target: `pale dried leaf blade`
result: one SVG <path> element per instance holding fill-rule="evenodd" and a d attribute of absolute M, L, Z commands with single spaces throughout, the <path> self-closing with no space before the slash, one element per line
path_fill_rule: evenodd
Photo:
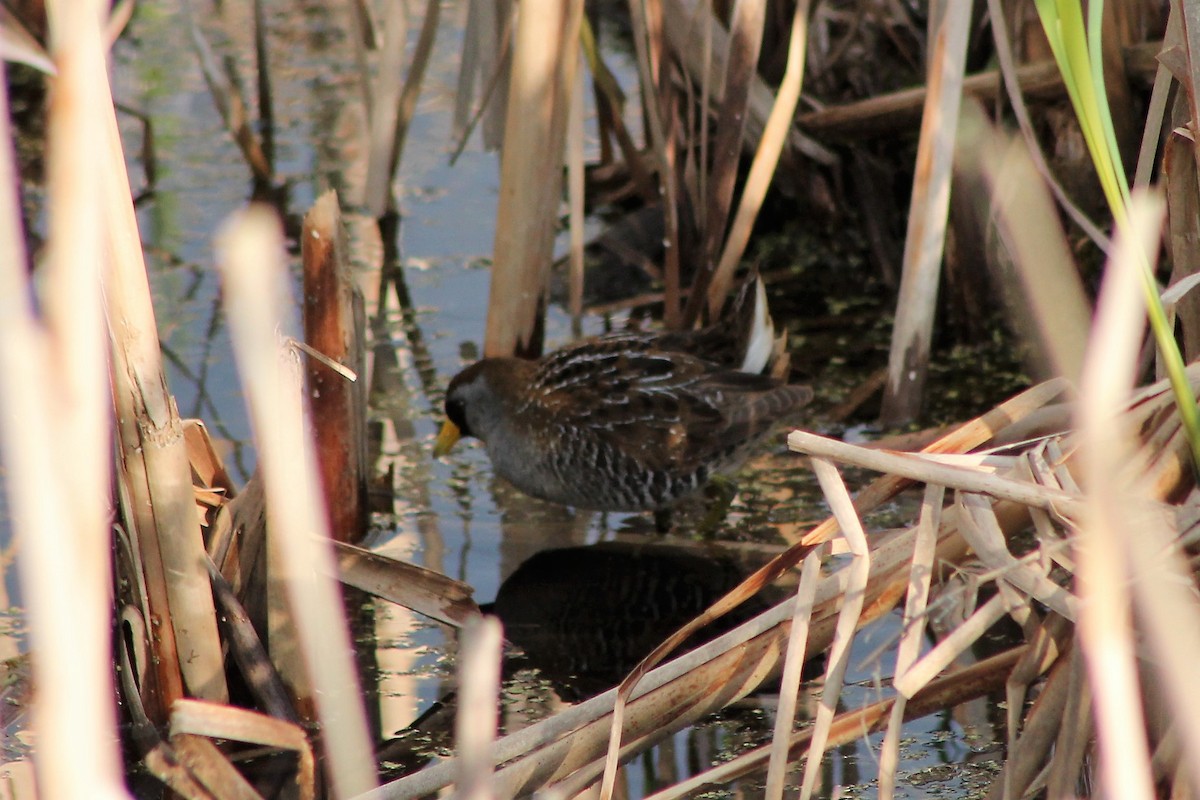
<path fill-rule="evenodd" d="M 802 800 L 807 800 L 815 789 L 823 754 L 826 747 L 849 661 L 851 644 L 859 624 L 871 568 L 871 559 L 865 533 L 851 498 L 836 468 L 831 462 L 821 458 L 813 458 L 812 465 L 827 501 L 850 547 L 853 557 L 848 569 L 848 579 L 838 617 L 833 641 L 828 657 L 825 685 L 817 713 L 800 795 Z"/>
<path fill-rule="evenodd" d="M 773 740 L 769 761 L 766 786 L 766 800 L 779 800 L 783 795 L 788 763 L 789 749 L 787 745 L 795 722 L 795 714 L 805 658 L 809 626 L 820 569 L 820 557 L 815 550 L 805 558 L 796 593 L 795 609 L 788 641 Z"/>
<path fill-rule="evenodd" d="M 480 615 L 480 610 L 472 598 L 473 587 L 428 569 L 394 559 L 351 544 L 335 542 L 334 546 L 341 581 L 378 597 L 405 607 L 443 623 L 459 628 Z"/>

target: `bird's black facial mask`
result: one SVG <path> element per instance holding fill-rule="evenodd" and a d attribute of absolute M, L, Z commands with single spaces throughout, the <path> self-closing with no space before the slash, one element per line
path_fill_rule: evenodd
<path fill-rule="evenodd" d="M 460 435 L 464 437 L 474 436 L 466 421 L 465 404 L 461 399 L 457 398 L 448 397 L 445 402 L 445 411 L 447 418 L 460 430 Z"/>

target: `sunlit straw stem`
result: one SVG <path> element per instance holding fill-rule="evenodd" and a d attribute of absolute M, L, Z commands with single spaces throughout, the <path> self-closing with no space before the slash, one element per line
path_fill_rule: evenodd
<path fill-rule="evenodd" d="M 294 351 L 282 348 L 278 329 L 285 317 L 283 299 L 286 293 L 282 232 L 277 219 L 266 208 L 254 207 L 234 218 L 225 228 L 218 245 L 218 260 L 224 284 L 226 312 L 260 452 L 268 509 L 269 544 L 284 567 L 284 580 L 322 727 L 322 739 L 337 797 L 347 797 L 375 786 L 373 753 L 340 592 L 332 576 L 336 574 L 312 444 L 306 433 L 299 368 Z"/>

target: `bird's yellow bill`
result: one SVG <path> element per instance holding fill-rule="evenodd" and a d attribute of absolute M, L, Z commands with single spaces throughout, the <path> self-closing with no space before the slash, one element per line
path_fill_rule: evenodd
<path fill-rule="evenodd" d="M 447 454 L 461 437 L 461 432 L 457 425 L 447 419 L 443 425 L 434 444 L 433 453 L 434 457 L 441 457 Z"/>

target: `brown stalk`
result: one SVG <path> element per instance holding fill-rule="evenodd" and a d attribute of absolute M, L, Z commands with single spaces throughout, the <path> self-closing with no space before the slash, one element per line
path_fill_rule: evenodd
<path fill-rule="evenodd" d="M 504 29 L 499 33 L 499 42 L 494 42 L 486 35 L 486 26 L 481 22 L 481 31 L 472 39 L 477 42 L 488 41 L 487 47 L 497 49 L 497 53 L 490 53 L 489 63 L 494 60 L 494 66 L 474 112 L 466 119 L 466 109 L 469 105 L 472 80 L 466 80 L 469 56 L 476 50 L 469 45 L 465 50 L 459 86 L 456 95 L 456 114 L 455 125 L 458 141 L 448 161 L 452 167 L 461 155 L 480 121 L 492 119 L 496 116 L 495 109 L 502 104 L 500 100 L 493 102 L 492 97 L 500 94 L 500 88 L 507 85 L 507 75 L 512 53 L 512 22 L 510 14 L 504 18 Z M 499 140 L 501 134 L 490 134 L 485 126 L 484 137 L 484 147 L 490 149 L 501 146 L 502 140 L 492 143 L 488 135 L 493 135 Z M 472 3 L 469 22 L 478 16 L 476 9 L 489 7 L 491 2 Z M 458 120 L 460 107 L 464 108 L 462 123 Z M 472 33 L 469 27 L 464 37 L 469 37 Z"/>
<path fill-rule="evenodd" d="M 1014 330 L 1028 331 L 1024 338 L 1037 349 L 1054 373 L 1077 382 L 1091 323 L 1091 307 L 1045 182 L 1040 180 L 1035 164 L 1028 142 L 1008 141 L 990 126 L 976 106 L 969 104 L 963 113 L 963 172 L 981 175 L 989 191 L 999 235 L 1015 265 L 1021 288 L 1005 295 Z"/>
<path fill-rule="evenodd" d="M 1064 711 L 1069 699 L 1069 691 L 1072 658 L 1058 658 L 1033 707 L 1025 716 L 1023 729 L 1014 747 L 1009 751 L 1004 773 L 992 786 L 989 798 L 999 800 L 1003 797 L 1022 797 L 1029 786 L 1042 769 L 1045 757 L 1059 733 Z"/>
<path fill-rule="evenodd" d="M 988 0 L 988 6 L 997 56 L 1007 96 L 1027 147 L 1028 155 L 1037 171 L 1054 195 L 1059 204 L 1079 227 L 1103 250 L 1107 250 L 1109 243 L 1108 238 L 1071 199 L 1051 171 L 1038 142 L 1031 117 L 1023 96 L 1020 73 L 1015 63 L 1007 27 L 999 0 Z M 973 76 L 964 81 L 964 91 L 966 84 L 980 76 Z M 1054 75 L 1061 75 L 1056 67 Z"/>
<path fill-rule="evenodd" d="M 906 129 L 919 120 L 929 92 L 927 85 L 883 94 L 862 100 L 802 113 L 797 116 L 796 123 L 803 130 L 826 137 L 842 140 L 878 137 Z M 1052 59 L 1023 65 L 1015 69 L 1015 75 L 1023 95 L 1030 99 L 1061 98 L 1064 92 L 1061 75 Z M 1150 81 L 1158 65 L 1156 57 L 1162 48 L 1162 42 L 1148 42 L 1130 46 L 1125 52 L 1126 68 L 1130 74 L 1142 81 Z M 1003 75 L 999 70 L 989 70 L 972 75 L 963 79 L 962 90 L 986 104 L 994 103 L 1004 90 Z"/>
<path fill-rule="evenodd" d="M 249 106 L 241 90 L 241 83 L 233 73 L 222 78 L 216 58 L 207 40 L 190 14 L 190 6 L 185 4 L 185 9 L 189 9 L 187 20 L 189 31 L 204 77 L 219 113 L 243 155 L 256 180 L 269 187 L 273 182 L 273 166 L 259 139 L 253 131 L 249 113 Z M 227 65 L 232 70 L 232 65 L 227 61 Z"/>
<path fill-rule="evenodd" d="M 336 192 L 330 191 L 319 197 L 304 218 L 301 239 L 301 256 L 303 275 L 303 297 L 302 308 L 305 342 L 327 358 L 350 368 L 357 375 L 363 374 L 366 359 L 361 334 L 365 327 L 363 301 L 351 270 Z M 314 421 L 317 453 L 333 539 L 344 542 L 360 541 L 367 529 L 366 468 L 366 401 L 361 382 L 348 379 L 314 358 L 305 361 L 307 395 Z"/>
<path fill-rule="evenodd" d="M 203 790 L 182 794 L 186 798 L 219 798 L 223 800 L 261 800 L 261 796 L 254 788 L 230 762 L 211 740 L 191 734 L 181 733 L 171 737 L 169 741 L 172 752 L 178 763 Z"/>

